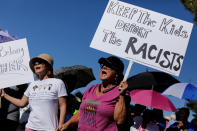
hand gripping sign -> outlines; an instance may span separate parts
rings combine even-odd
[[[109,1],[99,25],[92,41],[90,47],[124,58],[130,60],[130,66],[128,70],[129,71],[133,61],[162,71],[171,74],[178,76],[180,73],[186,51],[193,25],[192,23],[185,22],[185,21],[168,16],[136,6],[119,1],[115,0],[109,0]],[[128,75],[127,71],[125,75]]]

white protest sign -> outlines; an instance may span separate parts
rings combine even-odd
[[[115,0],[110,0],[107,6],[99,25],[92,41],[90,47],[112,54],[133,61],[156,69],[178,76],[181,70],[182,65],[191,33],[193,24],[188,22],[165,15],[136,6],[119,1]]]
[[[28,83],[34,81],[33,73],[29,67],[29,60],[30,60],[28,48],[26,39],[19,39],[21,40],[9,41],[11,42],[0,43],[0,88],[4,88],[17,85]]]

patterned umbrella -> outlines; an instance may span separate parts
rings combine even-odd
[[[0,31],[0,43],[2,43],[10,41],[16,40],[16,38],[12,36],[7,32],[9,31],[3,31],[1,28]]]
[[[196,87],[193,85],[189,83],[177,83],[175,84],[174,84],[167,88],[163,93],[165,95],[169,95],[174,96],[178,98],[187,100],[191,101],[189,100],[193,100],[197,101],[197,87]]]

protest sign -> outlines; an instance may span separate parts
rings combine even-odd
[[[34,80],[32,71],[31,70],[29,67],[29,60],[30,60],[28,48],[26,39],[19,39],[21,40],[17,40],[3,43],[0,44],[0,88],[4,88],[17,85],[28,83],[33,81]]]
[[[174,75],[178,76],[180,73],[189,40],[192,30],[193,24],[179,19],[162,14],[153,11],[129,4],[120,1],[114,0],[109,0],[109,1],[99,25],[92,41],[90,47],[130,60]]]

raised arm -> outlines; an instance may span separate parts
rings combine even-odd
[[[2,97],[9,101],[13,104],[19,107],[25,107],[26,106],[28,102],[28,98],[24,95],[23,96],[21,99],[18,99],[8,95],[8,94],[5,93],[3,89],[0,90],[1,97]]]
[[[119,101],[116,103],[114,113],[114,120],[115,120],[117,124],[123,124],[124,121],[126,117],[126,110],[125,97],[126,91],[128,87],[128,85],[126,81],[122,81],[120,84],[119,92],[120,91]]]

